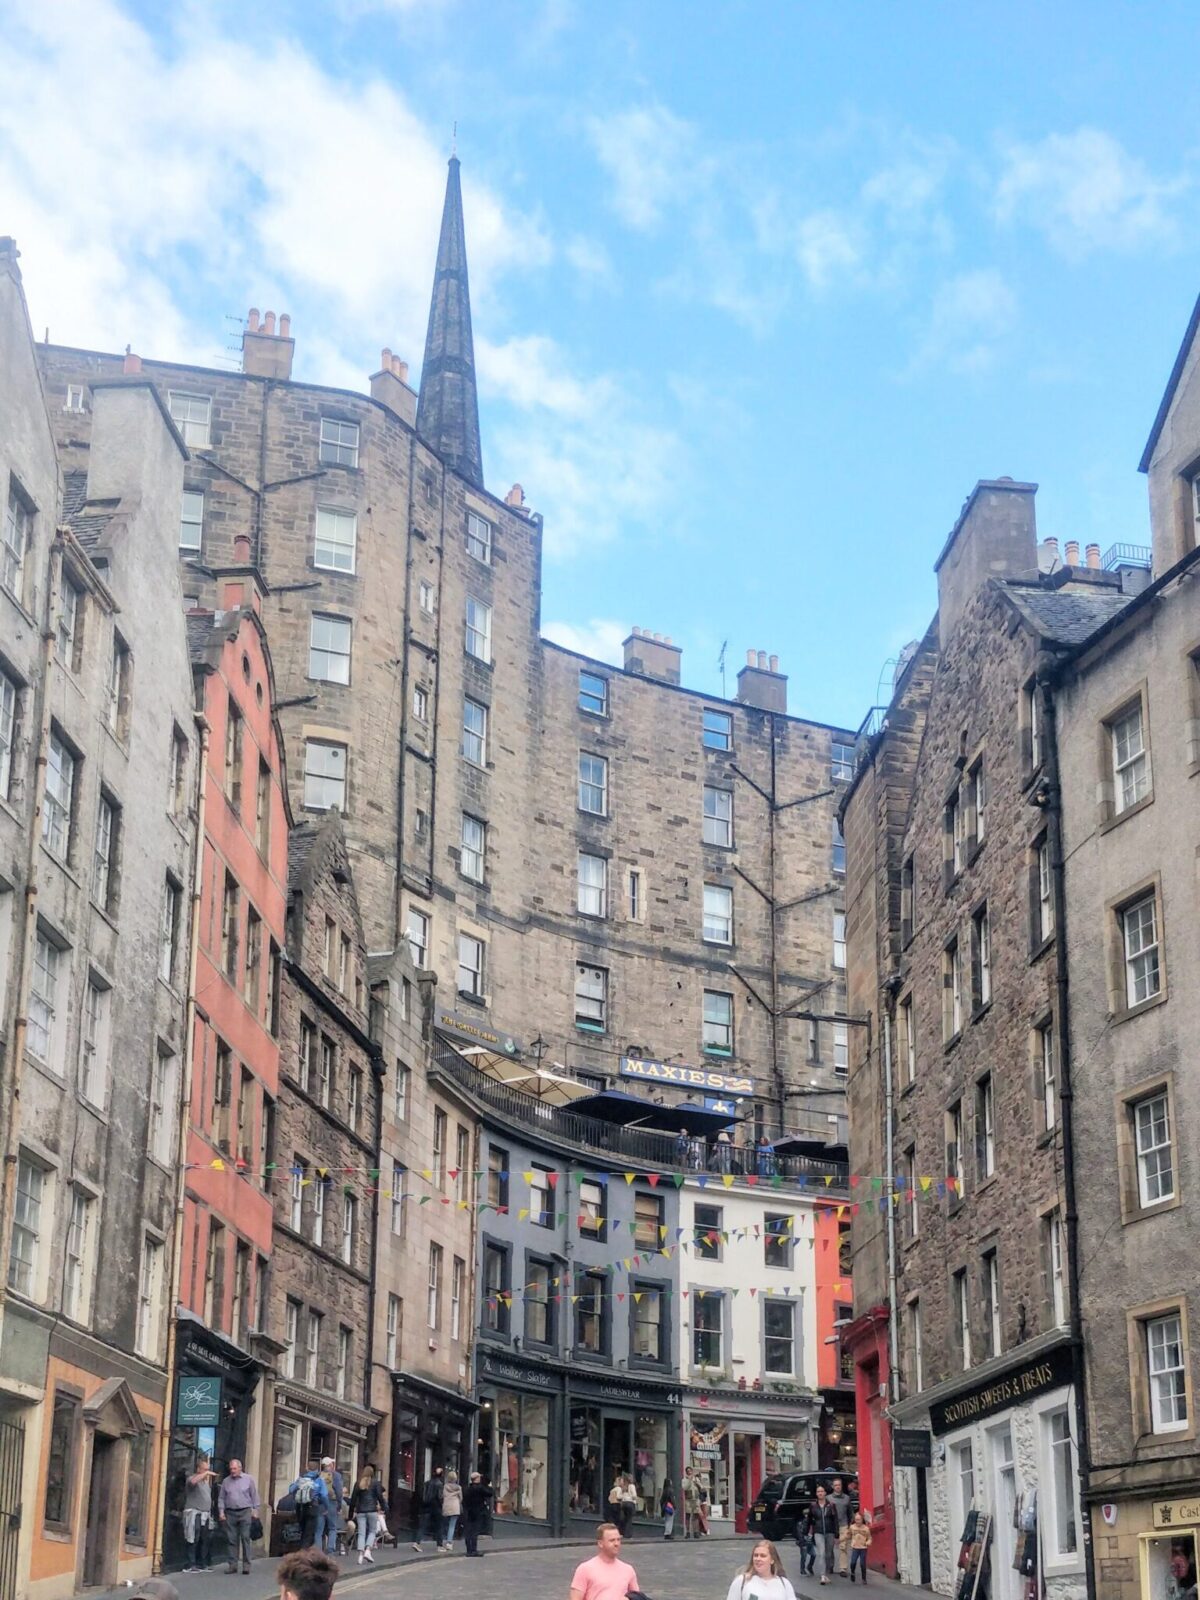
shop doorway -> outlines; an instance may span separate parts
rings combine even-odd
[[[632,1420],[623,1417],[605,1416],[603,1420],[603,1474],[601,1486],[602,1506],[606,1506],[608,1495],[619,1473],[633,1473]]]
[[[930,1527],[929,1516],[927,1474],[926,1469],[919,1467],[916,1471],[916,1494],[920,1585],[928,1587],[931,1583]]]
[[[1145,1541],[1146,1576],[1143,1594],[1149,1600],[1179,1600],[1190,1592],[1195,1594],[1197,1583],[1197,1558],[1195,1529],[1159,1537],[1151,1537]]]
[[[113,1586],[117,1576],[117,1537],[120,1525],[120,1439],[95,1432],[93,1437],[82,1582],[84,1586]]]
[[[732,1511],[736,1533],[743,1534],[748,1532],[747,1520],[762,1480],[761,1435],[735,1432],[733,1440],[733,1504]]]
[[[1013,1567],[1016,1534],[1014,1524],[1017,1496],[1016,1467],[1011,1426],[1006,1423],[989,1431],[987,1435],[993,1494],[993,1519],[992,1592],[993,1600],[1021,1600],[1026,1580]]]

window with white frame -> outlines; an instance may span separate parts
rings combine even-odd
[[[358,467],[359,437],[359,424],[328,417],[323,417],[320,423],[319,446],[319,460],[321,465],[336,465],[350,467]]]
[[[81,1034],[80,1091],[84,1099],[91,1105],[103,1108],[106,1103],[109,1082],[111,1043],[110,1024],[112,991],[108,986],[101,984],[94,974],[89,973],[84,998]]]
[[[304,1355],[304,1382],[311,1388],[315,1388],[318,1384],[321,1336],[323,1319],[322,1314],[310,1309],[307,1314],[306,1327],[306,1345]]]
[[[401,1238],[405,1235],[406,1220],[405,1216],[406,1170],[402,1162],[393,1157],[392,1163],[390,1197],[390,1226],[393,1236]]]
[[[1075,1555],[1080,1547],[1076,1507],[1077,1477],[1074,1445],[1071,1435],[1069,1411],[1064,1405],[1043,1415],[1043,1420],[1051,1478],[1046,1531],[1047,1556],[1051,1559],[1064,1559]]]
[[[93,883],[92,896],[95,904],[111,916],[116,910],[118,880],[117,875],[117,864],[120,829],[120,808],[112,797],[102,790],[98,802],[93,854]]]
[[[385,1362],[389,1369],[396,1370],[399,1364],[401,1349],[402,1305],[401,1298],[393,1293],[388,1293],[385,1334]]]
[[[608,680],[602,676],[581,669],[579,674],[578,705],[580,710],[595,716],[605,717],[608,713]]]
[[[963,1145],[963,1118],[961,1101],[956,1101],[946,1110],[944,1118],[946,1153],[946,1170],[948,1178],[952,1179],[960,1196],[963,1191],[965,1160]]]
[[[831,748],[831,776],[834,781],[848,781],[853,778],[855,763],[855,745],[834,739]]]
[[[774,1376],[792,1376],[795,1372],[795,1340],[796,1302],[771,1296],[762,1299],[763,1327],[764,1371]]]
[[[835,911],[833,915],[833,946],[832,963],[835,969],[844,970],[846,965],[846,916],[844,912]]]
[[[312,810],[346,809],[347,750],[345,745],[323,740],[309,739],[305,741],[304,806]]]
[[[733,721],[731,713],[705,708],[702,714],[702,741],[705,748],[718,751],[730,751],[733,747],[732,727]]]
[[[1145,1340],[1151,1426],[1155,1434],[1178,1432],[1188,1427],[1186,1361],[1181,1314],[1175,1310],[1167,1314],[1146,1319],[1143,1323]]]
[[[308,676],[312,679],[347,685],[350,681],[352,626],[351,619],[315,613],[311,616]]]
[[[28,1008],[26,1046],[30,1054],[45,1062],[50,1062],[55,1040],[62,952],[39,925],[37,930]]]
[[[3,539],[0,543],[0,583],[19,601],[23,601],[24,579],[24,563],[32,538],[33,512],[15,478],[10,475],[4,522]]]
[[[977,1080],[975,1092],[976,1179],[983,1180],[995,1172],[995,1114],[993,1081],[990,1073]]]
[[[703,942],[729,946],[732,941],[733,893],[732,888],[712,884],[705,884],[703,890]]]
[[[335,1373],[335,1394],[340,1398],[346,1398],[348,1392],[349,1384],[352,1344],[352,1330],[345,1325],[340,1325],[338,1333],[337,1359]]]
[[[1002,1352],[1002,1327],[998,1252],[994,1249],[985,1253],[982,1260],[983,1322],[988,1341],[987,1357],[994,1357]]]
[[[457,940],[457,987],[459,994],[482,1000],[484,993],[484,940],[459,932]]]
[[[1043,1129],[1047,1132],[1053,1130],[1057,1122],[1057,1090],[1053,1031],[1051,1019],[1047,1019],[1034,1030],[1035,1063],[1038,1075],[1039,1092]]]
[[[977,848],[985,840],[987,825],[987,775],[984,756],[981,754],[968,770],[967,798],[970,812],[969,827]]]
[[[958,940],[954,939],[943,951],[943,1038],[947,1041],[957,1036],[961,1030],[963,1021],[961,957]]]
[[[577,1027],[586,1031],[604,1032],[607,1024],[607,983],[608,975],[605,969],[586,963],[577,963],[575,971],[575,1022]]]
[[[178,1061],[176,1055],[158,1043],[155,1048],[152,1064],[151,1097],[149,1124],[149,1155],[162,1165],[170,1165],[174,1154],[174,1117],[176,1106]]]
[[[202,491],[186,489],[182,492],[180,522],[179,547],[182,551],[198,552],[202,549],[205,495]]]
[[[313,1184],[311,1222],[311,1243],[322,1248],[324,1244],[327,1181],[318,1174]]]
[[[1139,1202],[1143,1208],[1157,1205],[1174,1198],[1175,1182],[1170,1103],[1166,1089],[1132,1102],[1130,1110],[1133,1121]]]
[[[1052,1325],[1056,1327],[1066,1326],[1067,1318],[1066,1286],[1064,1264],[1064,1244],[1061,1212],[1056,1206],[1042,1217],[1042,1246],[1047,1288],[1046,1297],[1047,1308]]]
[[[972,919],[972,967],[973,1009],[977,1011],[990,1004],[992,995],[990,920],[987,905],[976,911]]]
[[[628,919],[633,922],[640,922],[643,917],[644,906],[643,885],[643,875],[641,869],[633,868],[628,871],[627,879],[628,901]]]
[[[1041,710],[1036,680],[1032,679],[1025,685],[1022,696],[1022,715],[1027,738],[1027,746],[1029,758],[1029,772],[1035,772],[1041,767],[1043,759],[1043,743],[1041,721]]]
[[[465,647],[467,654],[488,665],[491,660],[491,638],[492,608],[468,594],[465,604]]]
[[[920,1299],[912,1299],[907,1306],[908,1339],[907,1344],[909,1393],[918,1393],[923,1387],[923,1335]]]
[[[421,580],[419,584],[418,596],[420,610],[427,615],[433,615],[435,611],[435,592],[432,583],[426,580]]]
[[[159,976],[165,984],[174,985],[177,976],[180,936],[181,932],[182,888],[169,876],[165,878],[161,914],[159,948]],[[236,929],[232,935],[236,946]],[[233,912],[236,919],[236,904]]]
[[[461,822],[460,869],[464,877],[476,882],[484,882],[485,870],[486,825],[480,820],[463,812]]]
[[[724,1366],[724,1295],[710,1291],[693,1291],[691,1303],[692,1311],[692,1357],[694,1366],[720,1368]]]
[[[904,1084],[908,1085],[916,1082],[917,1070],[917,1058],[915,1024],[915,1013],[913,996],[909,994],[900,1001],[897,1008],[900,1059],[904,1075]]]
[[[414,967],[423,968],[428,964],[428,956],[430,929],[430,917],[414,906],[409,905],[406,923],[406,934]]]
[[[848,1073],[848,1023],[835,1021],[832,1026],[833,1056],[833,1064],[835,1073],[845,1077]]]
[[[79,667],[83,597],[81,591],[69,578],[64,575],[61,587],[57,633],[57,652],[59,660],[69,671],[76,672]]]
[[[950,1453],[951,1470],[958,1501],[956,1522],[961,1525],[965,1522],[975,1503],[975,1479],[973,1447],[969,1440],[953,1446]]]
[[[7,1280],[9,1288],[30,1298],[40,1297],[42,1292],[43,1252],[46,1241],[44,1237],[49,1207],[49,1184],[47,1170],[23,1152],[18,1157]]]
[[[344,1263],[353,1265],[358,1221],[358,1199],[352,1194],[345,1194],[343,1198],[343,1219],[341,1247],[341,1258]]]
[[[731,1056],[733,1051],[733,996],[725,992],[705,990],[703,994],[702,1025],[702,1042],[704,1052],[712,1055]]]
[[[353,575],[356,569],[357,516],[355,512],[331,507],[317,507],[314,540],[314,565],[319,568]]]
[[[1151,891],[1122,909],[1119,914],[1123,953],[1125,1000],[1126,1007],[1133,1007],[1157,996],[1161,988],[1160,946],[1156,897]]]
[[[303,1218],[303,1192],[307,1175],[307,1165],[297,1155],[293,1160],[290,1177],[289,1206],[289,1224],[293,1231],[298,1233],[302,1232]]]
[[[423,722],[428,721],[428,712],[429,706],[427,689],[423,686],[415,685],[413,692],[413,714],[416,719]]]
[[[450,1338],[457,1342],[462,1336],[462,1311],[465,1281],[465,1263],[463,1259],[455,1256],[452,1263],[450,1318]]]
[[[114,631],[108,678],[108,726],[111,733],[121,741],[127,739],[130,723],[131,697],[132,657],[129,648],[119,634]]]
[[[606,858],[580,851],[577,861],[577,909],[581,914],[601,918],[606,917],[607,891],[607,863]]]
[[[954,1273],[952,1282],[953,1286],[953,1308],[958,1348],[964,1371],[972,1365],[972,1351],[968,1275],[967,1270],[964,1268]]]
[[[186,445],[190,447],[206,450],[210,447],[211,397],[183,391],[168,390],[168,410]]]
[[[69,1205],[64,1253],[62,1301],[64,1314],[73,1321],[86,1321],[89,1313],[91,1296],[93,1219],[95,1206],[94,1197],[74,1184],[69,1190]]]
[[[441,1318],[441,1290],[443,1259],[443,1247],[434,1242],[430,1247],[428,1265],[427,1288],[427,1321],[430,1329],[436,1331],[440,1328]]]
[[[162,1300],[163,1248],[162,1242],[147,1234],[143,1239],[142,1257],[140,1266],[136,1334],[136,1347],[139,1353],[151,1359],[157,1358],[160,1339],[160,1309]]]
[[[19,694],[16,682],[0,668],[0,800],[9,800],[12,792],[13,757],[17,728],[17,713]]]
[[[733,792],[728,790],[706,785],[703,791],[703,843],[730,849],[733,844]]]
[[[85,393],[84,386],[68,383],[66,390],[66,397],[63,409],[69,412],[81,413],[85,411]]]
[[[473,512],[468,512],[466,546],[469,555],[484,565],[491,565],[493,530],[492,524],[485,518]]]
[[[488,710],[485,706],[469,697],[464,697],[462,751],[464,758],[475,766],[486,767]]]
[[[846,870],[846,844],[840,823],[835,816],[832,823],[832,840],[831,867],[834,874],[844,875]]]
[[[920,1208],[919,1185],[915,1144],[909,1144],[901,1153],[900,1178],[903,1188],[903,1201],[907,1226],[906,1231],[909,1239],[917,1239],[920,1234]]]
[[[76,772],[76,759],[60,734],[52,728],[49,740],[42,817],[42,840],[56,857],[63,861],[68,859],[71,841],[72,819]]]
[[[1138,698],[1108,723],[1113,780],[1113,811],[1117,816],[1140,802],[1151,790],[1150,758],[1146,746],[1142,702]]]
[[[1043,836],[1035,846],[1035,864],[1034,877],[1036,897],[1035,930],[1038,943],[1044,942],[1054,933],[1054,908],[1050,850],[1048,838]]]
[[[578,760],[578,806],[581,811],[600,816],[607,816],[608,774],[608,761],[604,758],[581,750]]]

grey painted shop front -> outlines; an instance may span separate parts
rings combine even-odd
[[[618,1472],[632,1475],[639,1495],[634,1527],[658,1523],[661,1492],[668,1477],[677,1490],[680,1480],[680,1391],[678,1386],[619,1374],[592,1374],[561,1363],[481,1349],[478,1356],[476,1466],[494,1486],[496,1532],[515,1533],[522,1529],[557,1536],[589,1529],[608,1517],[607,1494]]]

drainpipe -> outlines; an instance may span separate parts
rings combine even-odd
[[[37,748],[33,776],[33,804],[27,841],[24,922],[17,978],[16,1009],[11,1049],[3,1061],[0,1082],[0,1107],[8,1107],[0,1213],[0,1262],[7,1264],[10,1258],[21,1107],[21,1072],[28,1027],[28,1011],[36,938],[41,829],[47,765],[50,721],[49,680],[55,657],[63,552],[62,529],[58,529],[51,550],[46,616],[41,639],[41,679],[36,698]],[[0,1270],[0,1326],[7,1298],[7,1269]]]
[[[1050,853],[1055,936],[1055,993],[1062,1137],[1062,1151],[1070,1331],[1073,1360],[1073,1381],[1080,1510],[1087,1594],[1091,1600],[1097,1595],[1095,1559],[1087,1494],[1091,1468],[1090,1431],[1085,1388],[1086,1374],[1080,1289],[1078,1223],[1073,1124],[1074,1120],[1064,855],[1062,833],[1062,801],[1053,689],[1059,672],[1059,662],[1044,656],[1038,663],[1038,690],[1044,730],[1044,775],[1037,798],[1047,817],[1047,842]]]
[[[898,1273],[896,1243],[896,1210],[894,1202],[894,1146],[895,1124],[892,1046],[892,1028],[897,980],[891,979],[887,985],[883,1018],[884,1083],[885,1113],[885,1182],[888,1201],[887,1212],[887,1231],[888,1290],[890,1305],[889,1328],[889,1371],[888,1394],[890,1404],[895,1404],[899,1397],[898,1300]]]
[[[770,717],[770,799],[768,809],[770,912],[771,1003],[769,1020],[770,1030],[772,1079],[775,1089],[780,1133],[785,1130],[786,1106],[786,1093],[780,1070],[778,1041],[779,1031],[779,981],[777,925],[778,905],[776,871],[777,748],[777,720],[773,712]]]
[[[178,1342],[178,1313],[182,1287],[176,1284],[181,1265],[186,1195],[186,1168],[192,1086],[196,1008],[196,975],[198,956],[209,749],[211,734],[210,724],[203,712],[196,712],[194,721],[200,736],[196,790],[196,818],[192,865],[192,885],[189,922],[189,950],[183,1046],[183,1067],[177,1118],[177,1170],[175,1211],[167,1280],[171,1309],[167,1326],[166,1386],[159,1445],[158,1509],[152,1568],[156,1573],[162,1570],[165,1533],[167,1487],[175,1385],[174,1376]]]

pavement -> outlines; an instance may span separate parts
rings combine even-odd
[[[359,1568],[354,1554],[341,1560],[343,1575],[336,1586],[334,1600],[354,1592],[362,1600],[478,1600],[566,1600],[573,1568],[592,1553],[592,1541],[500,1537],[480,1541],[486,1557],[467,1568],[460,1543],[453,1554],[415,1553],[408,1545],[376,1551],[376,1565]],[[649,1534],[627,1540],[621,1555],[635,1567],[642,1590],[653,1600],[724,1600],[734,1575],[744,1569],[754,1541],[750,1536],[716,1541],[667,1541]],[[249,1576],[225,1574],[224,1565],[200,1574],[168,1573],[182,1600],[278,1600],[274,1559],[260,1558]],[[837,1578],[823,1588],[815,1578],[799,1577],[799,1552],[788,1542],[780,1552],[800,1600],[848,1600],[851,1594],[866,1594],[876,1600],[929,1600],[930,1591],[905,1586],[872,1571],[865,1587]],[[103,1600],[122,1600],[129,1590],[119,1587]]]

